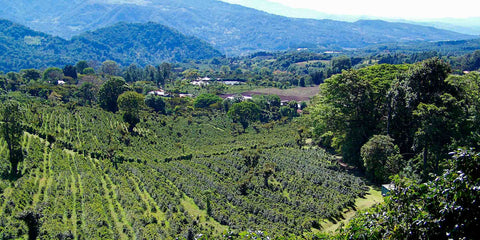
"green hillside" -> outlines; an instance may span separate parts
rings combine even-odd
[[[1,0],[0,17],[20,23],[40,31],[67,38],[83,33],[84,31],[107,27],[119,22],[139,23],[154,22],[168,26],[188,35],[197,37],[211,44],[225,54],[236,55],[263,50],[282,50],[302,48],[320,48],[330,50],[334,48],[357,48],[379,43],[415,41],[429,41],[456,40],[474,38],[472,36],[439,29],[411,24],[380,21],[360,21],[352,23],[325,19],[321,20],[289,18],[271,14],[253,9],[216,0],[161,0],[139,1],[102,0],[88,1],[57,1],[45,0],[33,2],[25,0],[13,1]]]
[[[138,24],[132,24],[120,23],[110,27],[91,32],[87,32],[68,41],[60,38],[37,32],[6,20],[0,20],[0,50],[0,71],[17,71],[28,68],[45,68],[51,66],[63,67],[68,64],[74,64],[80,60],[98,61],[113,60],[124,65],[135,63],[140,65],[155,64],[165,61],[175,62],[191,59],[206,59],[222,55],[206,43],[198,39],[186,36],[164,26],[152,23]]]

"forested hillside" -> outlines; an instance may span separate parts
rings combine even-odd
[[[53,1],[45,0],[33,2],[24,0],[16,1],[1,0],[0,17],[14,21],[53,35],[68,38],[80,34],[84,31],[107,27],[119,22],[137,23],[141,22],[145,23],[150,21],[168,26],[188,35],[197,37],[211,44],[224,54],[235,55],[262,50],[283,50],[301,48],[320,48],[330,50],[334,48],[356,48],[374,44],[395,42],[456,40],[473,38],[473,36],[427,27],[410,24],[379,21],[360,21],[353,23],[329,20],[317,20],[289,18],[270,14],[256,10],[215,0],[192,0],[110,1],[99,0],[91,1]]]
[[[478,172],[480,165],[478,154],[472,150],[478,148],[479,141],[478,124],[479,105],[478,94],[480,80],[478,72],[472,72],[465,75],[450,75],[451,69],[449,64],[437,58],[433,58],[411,65],[377,65],[362,69],[345,71],[326,80],[321,89],[319,96],[308,110],[310,114],[306,118],[313,137],[319,145],[333,149],[342,154],[344,161],[364,170],[367,178],[378,183],[384,183],[393,180],[395,187],[385,204],[359,214],[342,233],[342,237],[375,239],[398,238],[442,239],[447,238],[463,238],[474,239],[478,238],[479,193],[480,178]]]
[[[45,68],[51,66],[61,67],[65,65],[75,63],[81,60],[102,62],[106,60],[113,60],[124,65],[135,63],[141,65],[154,64],[166,61],[173,62],[191,59],[207,59],[217,56],[221,56],[220,52],[214,49],[208,44],[196,38],[186,36],[164,26],[152,23],[138,24],[132,24],[120,23],[114,26],[86,33],[67,40],[34,31],[25,27],[6,20],[0,20],[0,50],[0,71],[18,71],[25,68]]]
[[[402,43],[380,44],[363,48],[358,50],[368,53],[388,52],[392,54],[397,53],[409,54],[414,53],[430,52],[434,51],[439,53],[443,55],[456,55],[470,53],[479,49],[480,49],[480,39],[473,39],[471,40],[443,41],[433,42],[416,42]]]

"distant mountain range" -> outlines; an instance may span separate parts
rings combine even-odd
[[[197,37],[211,44],[217,49],[228,55],[235,55],[264,50],[283,50],[295,48],[318,48],[322,49],[343,48],[358,48],[380,43],[416,41],[432,41],[468,39],[473,37],[469,35],[428,27],[404,23],[395,23],[372,20],[366,20],[351,22],[290,18],[271,14],[257,10],[216,0],[70,0],[41,0],[37,1],[23,0],[0,0],[0,18],[8,19],[25,25],[37,30],[68,39],[83,32],[109,26],[119,22],[136,23],[156,22],[175,29],[184,34]]]
[[[237,4],[248,7],[283,16],[298,18],[323,19],[328,19],[341,21],[354,22],[360,20],[383,20],[391,22],[400,22],[433,27],[457,32],[467,34],[476,35],[480,35],[480,17],[460,18],[443,18],[433,19],[413,20],[409,20],[397,18],[382,18],[364,15],[349,15],[329,14],[311,9],[298,8],[294,8],[278,3],[267,0],[221,0],[225,2]]]
[[[164,61],[174,62],[190,59],[207,59],[223,55],[206,42],[193,37],[188,37],[176,31],[162,25],[154,23],[134,24],[118,23],[113,26],[84,33],[67,40],[32,30],[24,26],[5,20],[0,20],[0,71],[16,71],[27,68],[43,68],[53,66],[62,67],[67,64],[74,64],[80,60],[89,60],[98,61],[113,60],[125,66],[135,63],[139,65],[158,64]]]

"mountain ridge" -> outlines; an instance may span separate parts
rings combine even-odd
[[[354,23],[330,20],[321,20],[290,18],[271,14],[242,6],[213,0],[187,0],[179,2],[174,0],[128,1],[96,1],[80,2],[54,1],[44,0],[33,5],[29,4],[26,0],[12,1],[0,0],[5,7],[0,12],[1,17],[21,23],[38,30],[68,38],[74,35],[87,30],[93,30],[111,25],[118,22],[133,22],[138,23],[153,22],[168,26],[177,30],[186,35],[195,36],[211,44],[220,51],[229,55],[238,55],[258,51],[284,50],[302,47],[312,47],[328,49],[333,48],[357,48],[367,46],[372,44],[414,40],[425,41],[456,40],[472,38],[473,36],[411,24],[406,31],[403,23],[384,23],[375,29],[355,22]],[[385,35],[387,31],[395,34]]]
[[[164,61],[176,62],[191,59],[202,59],[222,56],[220,52],[203,41],[193,37],[186,36],[168,27],[154,23],[118,23],[110,27],[84,33],[67,40],[30,29],[22,25],[0,19],[0,37],[1,41],[0,66],[0,71],[16,71],[27,68],[43,68],[53,66],[61,67],[67,64],[73,64],[80,60],[89,60],[98,61],[113,60],[122,65],[128,65],[132,63],[144,66],[150,64],[158,64]]]
[[[453,31],[460,33],[474,35],[480,35],[480,17],[456,18],[449,17],[445,18],[408,19],[404,19],[399,17],[382,17],[366,15],[352,15],[328,13],[312,9],[300,8],[291,7],[283,4],[267,0],[220,0],[222,1],[247,7],[252,8],[274,14],[294,18],[319,19],[327,19],[350,22],[354,22],[360,20],[382,20],[390,22],[407,23],[424,26],[429,26],[441,29]]]

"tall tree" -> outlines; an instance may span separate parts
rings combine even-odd
[[[128,91],[123,93],[119,96],[117,101],[119,109],[123,114],[123,120],[129,124],[129,131],[132,132],[137,123],[140,121],[139,117],[139,113],[144,103],[144,97],[143,95],[133,91]]]
[[[124,79],[120,77],[112,77],[106,81],[100,88],[99,93],[99,100],[100,106],[104,109],[108,111],[114,112],[118,111],[118,107],[117,102],[118,96],[127,90],[128,88]]]
[[[114,76],[119,76],[121,72],[120,67],[116,62],[111,60],[107,60],[102,63],[100,67],[100,72],[107,75]]]
[[[1,131],[3,137],[7,143],[9,154],[9,159],[11,166],[10,175],[13,177],[18,175],[17,167],[19,162],[23,161],[23,153],[21,147],[20,141],[23,134],[22,119],[23,117],[20,106],[18,102],[10,100],[6,102],[1,110]]]
[[[89,82],[84,82],[76,93],[77,97],[78,97],[82,100],[79,101],[84,104],[91,104],[96,101],[96,96],[98,91],[98,87],[95,85]]]
[[[406,70],[408,66],[402,65],[378,65],[358,70],[350,70],[334,76],[326,80],[320,87],[321,90],[319,95],[309,110],[311,114],[306,118],[309,118],[313,127],[313,133],[320,144],[326,147],[333,147],[342,153],[345,161],[362,168],[364,167],[363,162],[360,157],[360,151],[362,146],[375,134],[384,134],[384,130],[388,113],[387,94],[390,85],[395,78],[397,74]]]
[[[249,122],[258,120],[259,118],[260,113],[260,109],[255,103],[251,102],[243,101],[245,102],[236,103],[232,105],[227,114],[231,117],[234,122],[238,122],[242,125],[244,132],[247,127],[248,127],[249,123]]]
[[[64,75],[62,69],[54,67],[50,67],[45,70],[43,74],[43,79],[44,81],[48,81],[54,84],[56,84],[58,81],[63,79]]]
[[[343,69],[344,70],[350,69],[352,65],[351,59],[349,57],[345,56],[341,56],[339,57],[333,58],[331,62],[331,67],[333,71],[333,73],[341,73]]]
[[[408,158],[421,155],[423,164],[423,175],[425,178],[432,169],[438,170],[438,161],[445,158],[448,151],[447,147],[458,130],[454,122],[461,117],[457,100],[458,93],[452,85],[445,81],[451,70],[450,66],[445,62],[437,58],[432,58],[416,64],[411,67],[409,71],[399,77],[390,91],[391,109],[389,116],[389,134],[394,138],[402,153]],[[428,164],[434,163],[433,167]]]
[[[136,64],[131,64],[126,70],[124,76],[125,74],[125,78],[126,82],[134,82],[141,81],[143,78],[144,73],[143,69],[139,68]]]
[[[72,78],[76,80],[78,78],[77,71],[75,67],[71,65],[66,65],[63,69],[63,73],[64,75]]]
[[[23,79],[27,81],[36,80],[40,79],[42,76],[41,72],[39,70],[33,69],[24,69],[20,71],[21,74]]]
[[[144,74],[144,80],[156,83],[156,75],[158,75],[157,70],[156,68],[150,65],[148,65],[145,67]]]
[[[157,66],[158,73],[161,74],[162,77],[158,79],[162,79],[163,82],[161,82],[157,81],[157,85],[159,83],[161,83],[162,87],[165,83],[165,82],[169,80],[171,76],[171,71],[172,67],[171,64],[165,62]]]
[[[78,61],[75,66],[77,73],[84,74],[84,69],[88,68],[89,66],[87,62],[88,61],[80,60],[82,61]]]
[[[461,131],[462,138],[458,139],[461,146],[469,146],[475,149],[479,149],[480,145],[480,128],[477,126],[480,126],[480,73],[476,72],[471,72],[465,75],[452,75],[447,78],[447,82],[455,87],[459,94],[458,98],[464,101],[462,105],[464,109],[463,108],[463,112],[468,114],[463,120],[465,121],[463,127],[461,128],[462,132]]]
[[[165,112],[165,106],[166,106],[165,102],[161,96],[159,96],[152,94],[150,94],[145,97],[145,104],[149,107],[153,108],[156,112],[164,114]]]
[[[220,103],[222,100],[219,96],[212,94],[204,93],[206,94],[201,94],[195,99],[194,103],[194,107],[197,108],[207,108],[216,103]]]
[[[388,177],[398,173],[401,169],[402,162],[398,147],[394,145],[393,141],[394,141],[391,137],[384,135],[374,135],[367,143],[362,146],[361,151],[361,155],[367,175],[373,182],[383,183],[388,181]]]

